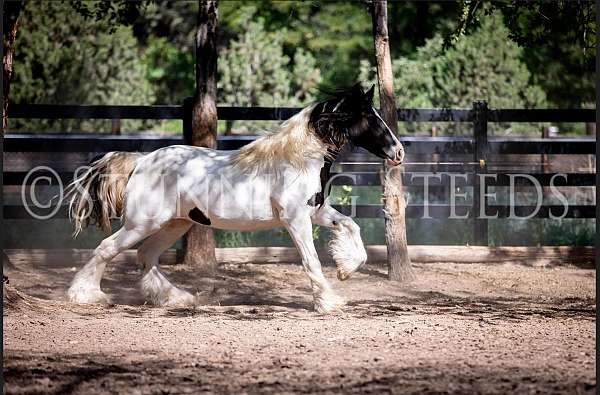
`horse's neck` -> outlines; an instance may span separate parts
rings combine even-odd
[[[324,166],[325,167],[326,162],[326,158],[324,155],[319,157],[310,157],[305,159],[304,164],[297,172],[303,173],[307,173],[313,176],[318,176]]]

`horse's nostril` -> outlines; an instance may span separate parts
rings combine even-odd
[[[395,154],[396,160],[397,162],[402,163],[404,158],[404,150],[402,146],[401,145],[397,151],[396,152],[396,156]]]

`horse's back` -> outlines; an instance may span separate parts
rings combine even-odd
[[[156,150],[140,158],[127,184],[126,191],[126,211],[127,219],[148,220],[163,222],[182,216],[180,210],[187,210],[186,204],[181,199],[187,200],[188,192],[198,193],[198,186],[206,184],[209,178],[227,163],[232,152],[214,150],[206,148],[181,145],[173,145]]]

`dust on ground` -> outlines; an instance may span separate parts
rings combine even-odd
[[[334,267],[324,267],[325,273],[348,303],[344,313],[324,317],[313,312],[309,284],[300,266],[287,264],[223,264],[213,278],[203,277],[184,265],[169,265],[162,267],[173,282],[202,295],[207,304],[194,308],[160,308],[144,305],[136,288],[140,273],[134,263],[122,259],[109,266],[102,288],[114,297],[112,306],[78,305],[65,302],[65,291],[74,273],[73,263],[23,257],[12,261],[15,268],[9,271],[8,305],[5,298],[3,330],[5,393],[12,394],[98,394],[121,393],[143,394],[212,393],[532,393],[593,393],[595,389],[595,270],[568,267],[530,267],[512,264],[415,264],[417,280],[405,286],[387,281],[384,266],[371,264],[344,283],[336,281]]]

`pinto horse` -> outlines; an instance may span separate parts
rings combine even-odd
[[[75,276],[68,291],[69,301],[84,303],[106,303],[110,299],[100,288],[101,279],[107,263],[121,252],[143,241],[138,250],[138,262],[143,269],[141,290],[146,299],[156,305],[177,306],[194,305],[194,295],[174,286],[158,268],[159,256],[195,224],[221,229],[247,231],[279,227],[287,229],[302,258],[302,263],[311,283],[316,312],[327,313],[340,309],[343,303],[323,274],[312,236],[312,224],[331,228],[333,237],[330,246],[340,280],[345,280],[366,262],[367,256],[357,223],[330,206],[323,195],[332,162],[346,142],[361,147],[395,165],[402,163],[404,151],[401,143],[373,106],[374,87],[365,92],[358,86],[331,94],[328,100],[309,106],[282,124],[278,132],[264,136],[236,151],[224,151],[181,145],[165,147],[148,154],[111,152],[94,162],[70,184],[70,212],[77,235],[92,219],[105,229],[110,229],[110,217],[122,216],[122,227],[101,242],[91,258]]]

